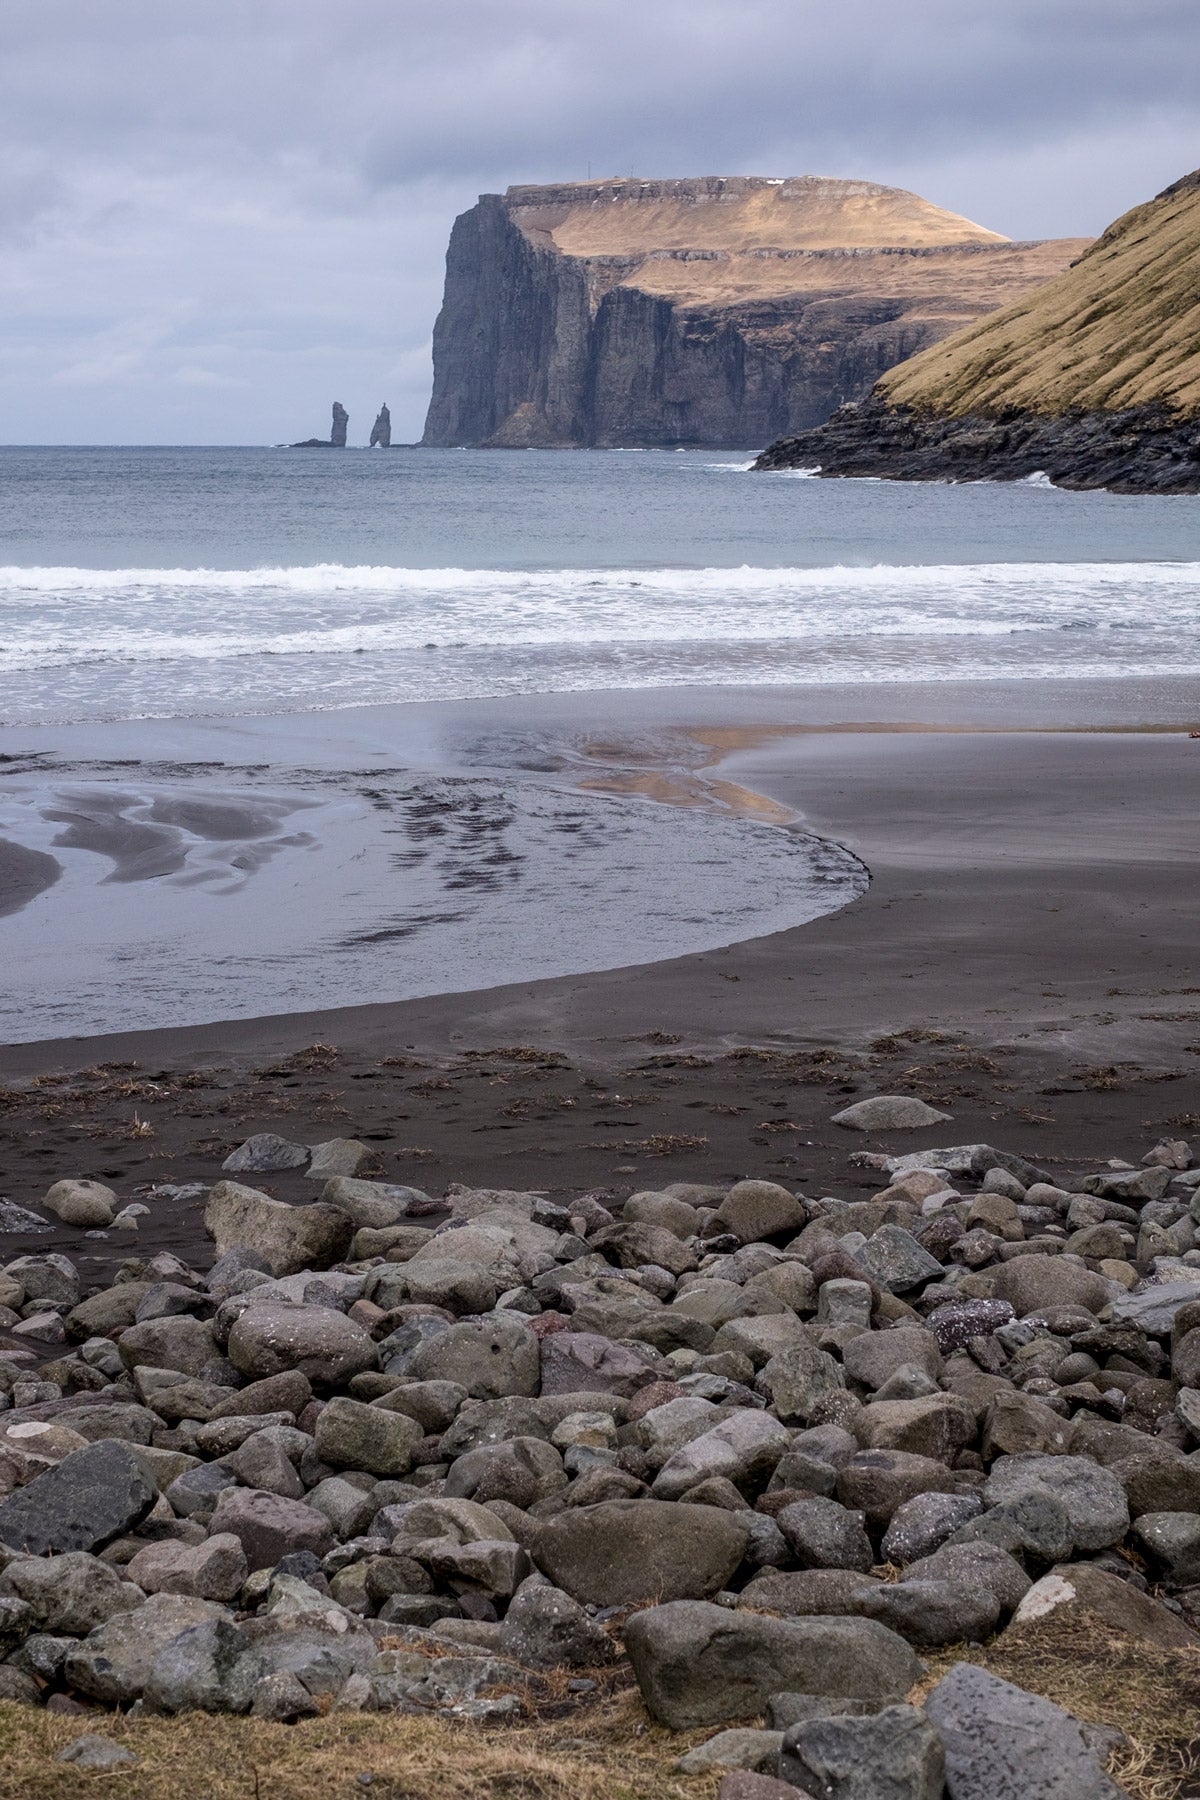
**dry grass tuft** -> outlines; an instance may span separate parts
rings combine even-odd
[[[706,1733],[683,1737],[647,1724],[637,1699],[629,1696],[558,1723],[496,1728],[424,1717],[347,1713],[288,1726],[195,1714],[173,1719],[62,1716],[0,1703],[0,1800],[80,1800],[101,1792],[136,1800],[350,1800],[596,1800],[708,1800],[712,1778],[683,1778],[672,1771],[677,1756]],[[94,1731],[133,1751],[142,1762],[106,1773],[56,1761],[62,1749],[85,1731]]]
[[[0,1800],[78,1800],[104,1792],[133,1800],[350,1800],[351,1796],[373,1800],[713,1800],[715,1773],[689,1778],[676,1773],[676,1760],[711,1731],[675,1734],[649,1723],[636,1691],[609,1693],[580,1704],[549,1677],[535,1716],[514,1724],[483,1725],[424,1716],[337,1714],[288,1726],[194,1714],[175,1719],[125,1718],[101,1712],[67,1717],[0,1702]],[[1119,1729],[1126,1737],[1109,1758],[1109,1770],[1133,1800],[1195,1800],[1200,1793],[1200,1651],[1170,1651],[1114,1635],[1097,1619],[1061,1623],[1052,1618],[1026,1630],[1011,1629],[988,1648],[954,1648],[929,1656],[930,1674],[912,1697],[919,1701],[955,1661],[969,1660],[1068,1709],[1082,1720]],[[84,1732],[95,1732],[126,1746],[142,1759],[139,1765],[100,1773],[56,1761],[63,1748]]]

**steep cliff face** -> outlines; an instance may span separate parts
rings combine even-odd
[[[1129,493],[1200,493],[1200,175],[1198,170],[1118,219],[1068,271],[1023,299],[889,372],[864,403],[846,405],[820,429],[791,433],[764,451],[755,465],[765,470],[804,466],[828,475],[867,475],[909,479],[1022,479],[1039,472],[1061,487],[1109,489]]]
[[[667,182],[607,182],[509,189],[505,196],[487,196],[455,222],[448,252],[444,303],[434,331],[434,389],[423,440],[427,445],[550,446],[680,445],[744,446],[819,423],[844,401],[866,394],[884,371],[1057,273],[1086,246],[1082,239],[1018,245],[901,190],[807,177],[789,181],[738,178]]]

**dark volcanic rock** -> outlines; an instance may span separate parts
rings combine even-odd
[[[890,406],[874,396],[840,408],[824,426],[773,442],[753,465],[761,472],[806,467],[826,477],[870,476],[904,480],[1020,481],[1040,473],[1056,486],[1130,493],[1200,493],[1200,420],[1181,421],[1161,408],[1150,406],[1110,413],[1076,411],[1053,417],[1013,411],[992,418],[978,414],[953,417]]]
[[[96,1550],[140,1521],[156,1500],[157,1488],[133,1448],[121,1440],[101,1440],[76,1451],[0,1503],[0,1542],[38,1556],[54,1553]]]
[[[391,422],[389,409],[386,402],[381,407],[371,431],[369,442],[369,447],[390,447],[391,439]]]

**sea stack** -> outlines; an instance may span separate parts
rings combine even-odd
[[[379,447],[388,448],[391,442],[391,427],[390,412],[386,401],[381,407],[372,429],[369,441],[369,448]]]
[[[423,439],[426,445],[495,447],[750,446],[821,423],[844,401],[865,396],[885,370],[1058,275],[1089,240],[1019,244],[903,190],[867,182],[806,177],[604,181],[510,188],[504,195],[485,195],[455,222],[448,251],[444,303],[434,331],[434,388]]]
[[[761,471],[805,467],[826,476],[868,476],[915,480],[1021,480],[1037,475],[1060,487],[1132,493],[1200,493],[1200,223],[1200,170],[1119,218],[1069,269],[1025,298],[891,370],[861,404],[842,407],[822,428],[785,437],[764,451],[755,465]]]
[[[332,409],[332,420],[331,433],[329,439],[312,438],[294,443],[289,447],[298,448],[346,448],[349,414],[341,403],[334,401]]]

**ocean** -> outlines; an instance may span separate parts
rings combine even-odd
[[[1200,507],[1194,499],[1068,494],[1040,484],[913,485],[751,474],[747,458],[719,452],[296,451],[281,449],[8,449],[0,449],[0,724],[289,713],[384,702],[685,686],[793,686],[1124,677],[1188,679],[1200,664]]]
[[[793,927],[855,901],[870,874],[849,850],[722,780],[712,746],[733,728],[934,717],[938,694],[970,697],[973,722],[1063,722],[1062,694],[1088,692],[1071,723],[1182,720],[1200,662],[1200,508],[1194,500],[1063,494],[1043,485],[950,487],[755,475],[730,453],[0,449],[0,1039],[23,1041],[304,1011],[487,988],[695,953]]]

